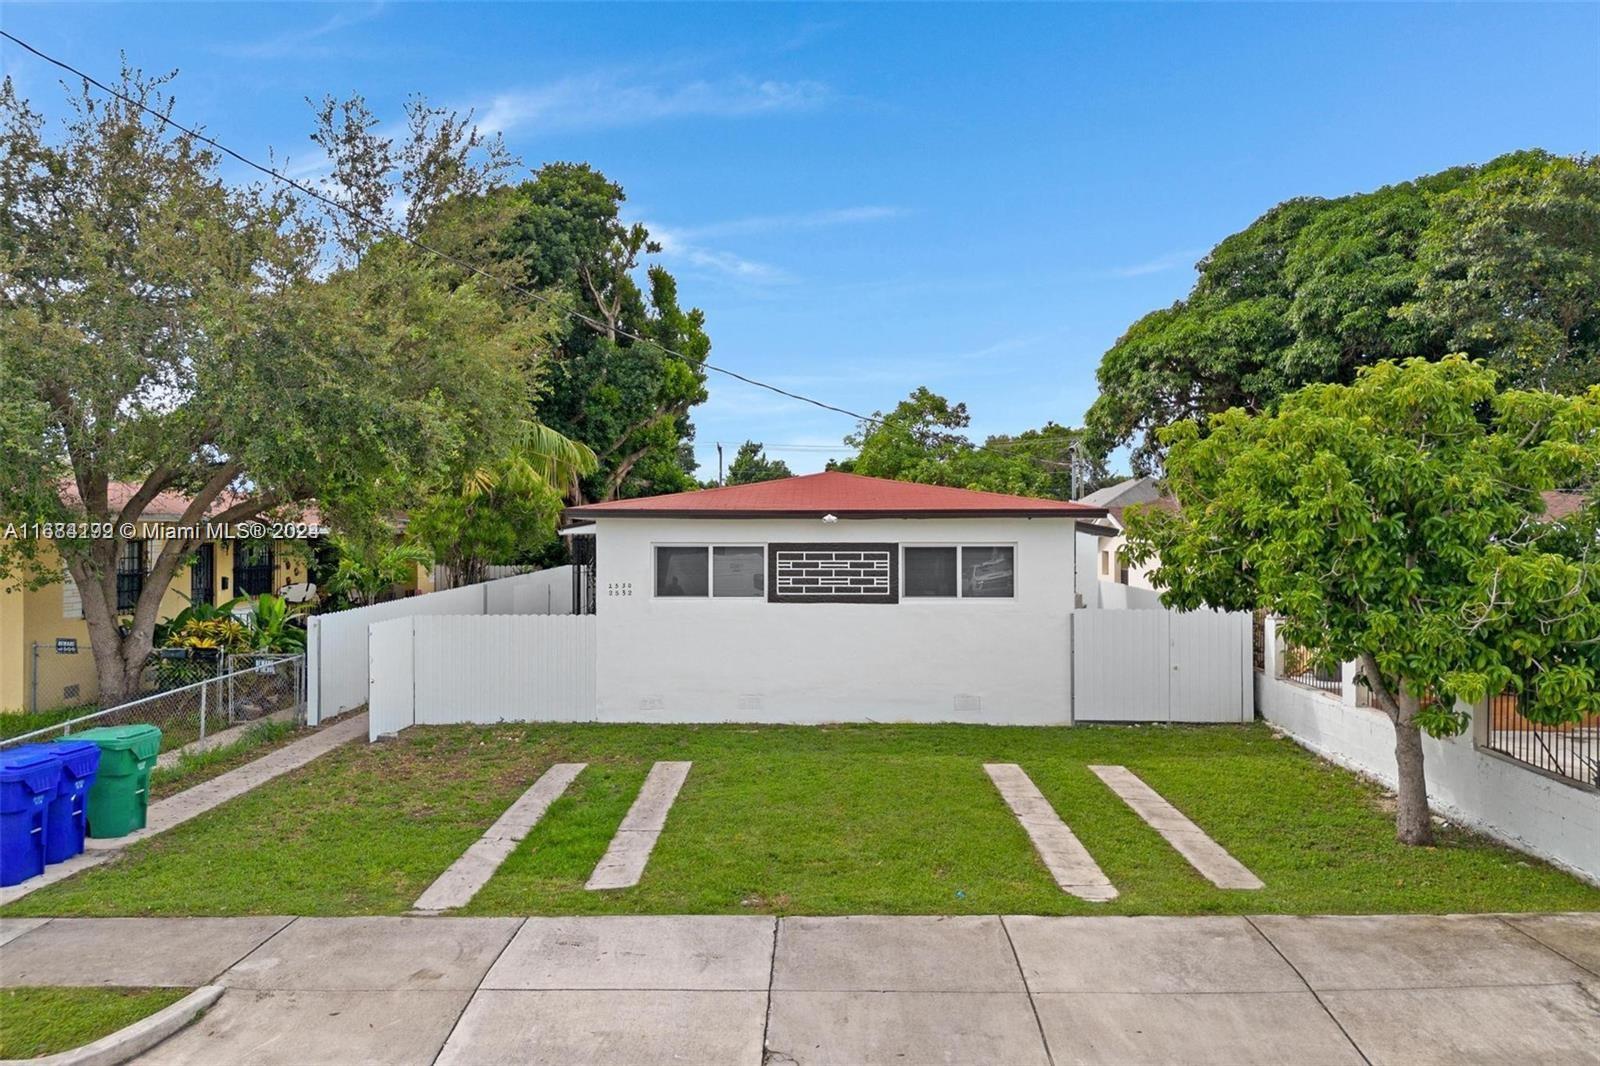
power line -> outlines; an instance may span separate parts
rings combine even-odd
[[[495,275],[470,262],[426,244],[381,218],[374,218],[268,166],[258,162],[122,92],[65,61],[44,52],[2,28],[0,35],[37,57],[149,115],[164,124],[211,147],[230,158],[325,205],[373,229],[383,231],[428,254],[455,265],[599,331],[611,331],[637,343],[650,346],[689,365],[702,367],[752,386],[872,425],[885,425],[885,420],[822,401],[702,360],[698,362],[660,342],[620,327],[613,328],[577,310],[557,305],[548,296]],[[976,450],[1003,450],[1035,443],[1015,439],[977,444]],[[850,450],[828,446],[773,446],[773,450]],[[1068,467],[1073,464],[1032,456],[1028,457],[1044,465]]]
[[[872,424],[881,424],[882,420],[791,391],[732,370],[703,361],[697,362],[657,341],[620,327],[613,328],[579,311],[555,305],[547,296],[492,274],[469,262],[428,245],[381,218],[373,218],[255,160],[123,93],[65,61],[44,52],[1,28],[0,35],[39,58],[77,77],[106,93],[150,115],[159,121],[209,146],[242,164],[345,214],[371,229],[382,230],[420,250],[505,287],[545,306],[554,306],[557,311],[596,330],[616,333],[637,343],[649,345],[692,366],[698,366],[785,397]]]

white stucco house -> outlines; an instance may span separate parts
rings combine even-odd
[[[1138,506],[1170,509],[1176,507],[1176,500],[1162,489],[1156,477],[1142,476],[1122,480],[1083,497],[1079,502],[1099,509],[1106,516],[1094,540],[1095,569],[1100,581],[1138,589],[1153,590],[1154,586],[1149,577],[1149,566],[1131,566],[1120,556],[1125,543],[1125,514],[1128,508]]]
[[[1078,575],[1077,528],[1106,514],[1101,507],[828,472],[768,482],[570,508],[567,519],[593,525],[595,576],[595,713],[601,721],[948,721],[1065,724],[1071,721],[1072,661],[1069,625],[1079,582],[1096,582],[1095,574]]]

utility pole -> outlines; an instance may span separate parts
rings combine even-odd
[[[1071,450],[1071,493],[1072,499],[1076,500],[1081,497],[1081,438],[1074,437]]]
[[[716,447],[718,458],[718,486],[725,485],[723,470],[723,447],[721,442],[717,442]]]

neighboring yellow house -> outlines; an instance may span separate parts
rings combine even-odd
[[[44,710],[92,703],[97,696],[96,674],[78,589],[53,550],[47,545],[37,565],[61,578],[40,588],[0,588],[0,713],[22,710]],[[198,543],[190,559],[179,566],[163,595],[159,618],[170,618],[193,601],[223,603],[241,595],[256,595],[307,581],[307,542],[214,539]],[[188,498],[176,493],[162,493],[147,507],[140,521],[140,539],[126,541],[118,567],[119,606],[130,613],[143,587],[145,576],[161,550],[160,527],[179,521],[188,505]],[[138,486],[122,483],[112,485],[112,510],[119,509]],[[304,520],[316,523],[314,514]]]

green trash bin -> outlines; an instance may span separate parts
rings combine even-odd
[[[87,800],[87,835],[96,838],[121,837],[145,826],[150,775],[160,749],[161,731],[156,725],[135,725],[97,728],[74,734],[74,739],[93,741],[101,750],[100,766]]]

